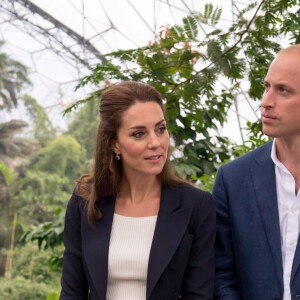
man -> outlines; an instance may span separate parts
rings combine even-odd
[[[216,207],[218,228],[216,246],[216,272],[215,299],[230,300],[283,300],[300,299],[300,243],[299,238],[300,216],[300,60],[300,45],[294,45],[281,51],[271,64],[265,79],[265,90],[261,103],[262,125],[264,133],[273,138],[271,142],[223,166],[219,169],[213,191]]]

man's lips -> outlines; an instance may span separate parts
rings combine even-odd
[[[278,118],[275,116],[268,114],[263,114],[262,117],[262,122],[265,123],[270,123],[276,121]]]
[[[268,114],[263,114],[262,117],[268,119],[278,119],[276,117]]]

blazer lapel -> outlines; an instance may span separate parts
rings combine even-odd
[[[281,243],[279,219],[276,188],[276,182],[274,165],[270,157],[271,151],[271,142],[259,154],[256,159],[256,163],[252,165],[251,172],[257,201],[267,238],[277,271],[279,282],[283,283],[282,279],[283,271],[282,264]]]
[[[95,229],[92,229],[87,223],[84,225],[86,231],[83,237],[85,236],[85,240],[83,240],[83,254],[88,270],[88,272],[95,288],[99,296],[99,300],[105,300],[106,298],[107,281],[108,267],[108,256],[110,237],[113,217],[115,201],[112,197],[101,203],[101,210],[103,214],[103,218],[95,225]]]
[[[162,190],[160,207],[150,253],[148,268],[147,285],[147,300],[151,294],[152,291],[161,275],[165,269],[175,252],[184,234],[192,212],[192,208],[187,206],[185,207],[180,207],[180,193],[178,187],[172,187],[164,186]]]
[[[293,261],[292,270],[291,278],[291,282],[297,278],[295,276],[298,270],[299,270],[300,262],[300,234],[298,237],[298,241]],[[299,276],[297,279],[298,280],[299,280]]]

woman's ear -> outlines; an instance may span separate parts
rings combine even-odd
[[[112,147],[111,147],[113,152],[116,154],[120,154],[120,147],[117,141],[112,143]]]

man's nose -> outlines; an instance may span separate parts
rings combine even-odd
[[[270,87],[269,89],[265,91],[262,97],[261,106],[261,107],[266,109],[267,108],[274,107],[275,101],[275,94],[272,88]]]

